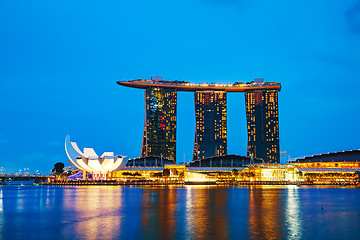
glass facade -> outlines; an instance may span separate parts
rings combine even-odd
[[[280,163],[279,144],[279,133],[278,110],[278,91],[274,90],[258,90],[258,91],[245,92],[246,112],[247,124],[248,140],[247,155],[262,159],[266,162],[275,163]]]
[[[150,88],[145,90],[145,118],[143,139],[141,155],[142,157],[151,156],[160,156],[176,161],[176,117],[177,95],[177,91],[174,89]]]
[[[194,93],[195,104],[196,126],[193,157],[193,160],[203,159],[208,157],[219,156],[223,156],[227,154],[227,96],[225,91],[199,91]]]

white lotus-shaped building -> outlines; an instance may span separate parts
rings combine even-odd
[[[91,173],[94,179],[105,179],[112,173],[123,169],[128,161],[128,157],[124,157],[120,155],[114,156],[114,152],[105,152],[99,157],[95,152],[93,148],[84,148],[84,152],[81,152],[76,143],[70,141],[70,136],[66,136],[65,143],[65,150],[71,164],[87,173]]]

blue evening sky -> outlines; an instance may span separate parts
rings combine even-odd
[[[64,139],[67,134],[82,147],[93,147],[100,156],[105,150],[132,157],[140,156],[144,115],[144,91],[118,86],[115,81],[148,78],[154,75],[163,76],[164,80],[181,80],[196,83],[210,82],[227,83],[238,81],[246,82],[261,77],[270,82],[275,81],[282,84],[279,100],[280,148],[292,158],[328,152],[359,149],[360,124],[360,0],[331,1],[327,0],[309,1],[209,0],[157,1],[106,1],[28,0],[20,1],[2,0],[0,6],[0,165],[10,172],[25,168],[48,172],[58,160],[69,165],[64,149]],[[228,154],[246,155],[247,138],[244,93],[228,93]],[[191,160],[195,127],[193,93],[179,93],[178,98],[177,161]]]

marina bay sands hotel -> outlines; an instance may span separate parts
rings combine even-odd
[[[274,163],[280,163],[279,142],[278,101],[278,93],[281,89],[281,84],[276,82],[263,82],[263,79],[256,79],[252,82],[244,83],[239,82],[232,84],[225,85],[221,84],[194,84],[182,81],[163,81],[161,77],[152,77],[151,80],[146,79],[142,79],[127,81],[118,81],[117,84],[124,86],[145,89],[145,118],[143,140],[141,154],[142,157],[153,156],[161,156],[176,161],[176,147],[177,91],[194,92],[196,125],[193,155],[193,161],[216,156],[223,156],[227,155],[227,92],[245,92],[246,113],[248,140],[247,155],[257,158],[262,158],[265,162]]]

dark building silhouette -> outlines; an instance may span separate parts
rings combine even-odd
[[[307,163],[308,167],[315,166],[321,166],[323,163],[329,167],[331,167],[335,168],[340,166],[345,167],[360,168],[360,149],[358,150],[354,150],[338,152],[326,153],[313,155],[311,156],[306,156],[301,158],[297,158],[296,161],[291,162],[294,164],[298,163],[302,165]],[[334,165],[329,165],[329,163],[331,163]]]
[[[193,156],[193,160],[197,160],[215,156],[222,156],[227,154],[227,96],[225,91],[198,91],[194,93],[195,105],[196,126]]]
[[[192,162],[188,163],[190,167],[243,167],[248,164],[261,163],[263,163],[263,160],[255,158],[252,158],[248,156],[244,156],[231,154],[231,155],[218,156],[210,157],[203,159],[196,160]]]
[[[247,155],[262,159],[266,162],[273,163],[280,163],[279,144],[279,133],[278,110],[278,90],[256,90],[256,91],[245,92],[246,111],[248,140]]]
[[[148,156],[144,157],[137,158],[131,159],[129,159],[127,164],[125,165],[128,167],[164,167],[164,165],[168,164],[172,164],[176,163],[172,160],[165,158],[164,158],[157,156]]]
[[[153,156],[160,156],[176,161],[176,116],[177,96],[177,92],[175,89],[149,88],[145,90],[145,117],[143,139],[141,155],[142,157]]]

